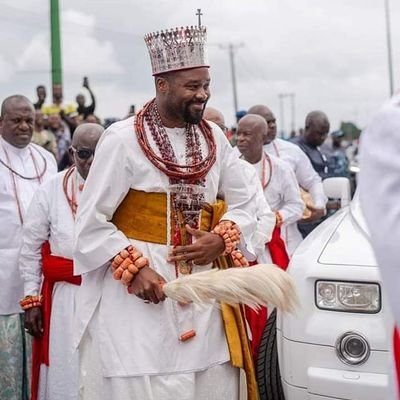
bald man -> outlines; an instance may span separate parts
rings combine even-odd
[[[23,242],[20,259],[20,270],[24,283],[25,296],[34,296],[43,295],[43,304],[25,310],[25,328],[34,337],[32,386],[32,400],[61,400],[66,399],[73,400],[78,398],[78,354],[72,355],[72,323],[75,306],[75,298],[80,282],[80,277],[73,276],[72,249],[75,217],[84,183],[93,160],[97,143],[104,129],[100,124],[84,123],[76,129],[70,150],[74,165],[67,170],[59,173],[39,189],[35,194],[26,218],[23,233]],[[40,288],[42,277],[44,278],[41,293]]]
[[[295,223],[303,216],[304,204],[300,196],[300,190],[293,172],[288,164],[281,160],[264,152],[263,147],[263,141],[268,129],[266,121],[260,115],[248,114],[238,121],[237,138],[237,147],[241,154],[241,158],[248,162],[254,169],[261,184],[264,196],[275,215],[275,222],[272,235],[259,246],[254,245],[258,263],[274,263],[286,271],[289,261],[287,245],[291,244],[291,252],[302,239]],[[263,308],[258,314],[247,310],[246,314],[252,334],[252,340],[251,344],[254,356],[257,357],[259,347],[267,317],[267,310]],[[263,228],[258,225],[257,232]],[[281,236],[281,230],[285,234]]]
[[[256,200],[257,208],[256,206],[257,229],[252,236],[252,245],[255,255],[259,257],[258,262],[263,263],[272,262],[265,251],[265,243],[271,239],[272,234],[275,224],[275,215],[273,214],[269,205],[265,200],[264,192],[260,184],[258,184],[259,178],[253,167],[246,160],[241,160],[241,167],[240,167],[247,176],[247,180],[252,183],[252,186],[256,188],[257,192]],[[225,119],[223,114],[218,110],[208,106],[205,110],[203,117],[207,120],[213,122],[218,125],[221,129],[225,128]],[[234,150],[240,158],[241,154],[236,145],[235,145]]]
[[[18,301],[23,297],[23,284],[18,269],[18,257],[21,245],[22,225],[26,217],[26,211],[34,193],[42,182],[44,182],[57,172],[56,162],[53,155],[41,147],[31,143],[34,126],[35,114],[33,105],[26,97],[19,95],[14,95],[5,99],[1,105],[0,128],[0,257],[0,380],[0,399],[23,400],[29,389],[27,375],[30,364],[30,341],[23,329],[23,314]]]
[[[220,127],[223,132],[227,131],[226,130],[225,121],[224,115],[218,110],[212,107],[206,107],[203,116],[204,119],[208,120],[213,122]]]
[[[296,144],[300,147],[310,160],[315,171],[319,174],[322,179],[328,178],[328,162],[326,156],[320,151],[320,147],[325,141],[329,132],[330,126],[329,120],[326,114],[321,111],[311,111],[306,117],[304,134],[301,136],[293,138],[292,142]]]
[[[312,111],[306,116],[305,123],[305,127],[303,135],[292,139],[292,142],[299,146],[302,151],[306,154],[316,172],[320,176],[322,180],[329,177],[328,164],[328,158],[321,152],[320,147],[326,139],[329,132],[330,126],[329,120],[326,114],[321,111]],[[304,238],[321,223],[325,219],[339,208],[340,208],[340,203],[336,200],[329,200],[326,204],[326,209],[328,210],[328,214],[314,221],[306,221],[298,226]]]
[[[214,108],[210,107],[206,107],[205,112],[204,110],[203,118],[209,121],[211,121],[218,125],[224,133],[226,137],[233,146],[234,138],[235,140],[232,130],[228,129],[226,125],[225,124],[225,119],[223,114],[218,110]],[[236,151],[236,147],[234,147],[235,152]]]
[[[268,133],[268,125],[264,118],[258,115],[252,114],[247,114],[238,122],[237,139],[237,146],[242,155],[242,158],[251,164],[256,170],[262,185],[264,195],[269,205],[276,215],[276,226],[282,233],[282,239],[284,240],[287,253],[291,254],[297,246],[302,240],[301,236],[297,229],[296,223],[302,216],[304,209],[304,204],[300,196],[300,189],[293,172],[289,164],[282,160],[266,153],[263,148],[263,142],[265,137]],[[271,262],[271,254],[264,254],[267,250],[265,244],[258,254],[258,262]],[[288,267],[272,257],[272,261],[284,268]]]
[[[266,105],[255,105],[249,109],[249,113],[260,115],[265,119],[268,125],[268,131],[264,138],[264,149],[267,153],[275,156],[289,163],[294,172],[300,187],[307,191],[311,196],[313,204],[307,204],[307,222],[312,222],[321,219],[326,213],[326,204],[328,200],[324,193],[321,178],[314,169],[309,159],[303,151],[295,144],[285,140],[276,137],[277,133],[276,118],[272,111]]]

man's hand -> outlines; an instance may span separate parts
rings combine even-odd
[[[165,279],[154,270],[148,266],[141,269],[135,276],[132,282],[128,288],[128,292],[137,296],[143,300],[151,303],[157,304],[161,301],[165,301],[166,297],[162,289],[162,285],[166,283]]]
[[[27,309],[25,312],[25,319],[24,326],[28,333],[33,336],[37,338],[39,338],[43,335],[42,312],[41,307],[34,307]]]
[[[339,210],[341,206],[341,201],[339,200],[329,200],[326,205],[327,210]]]
[[[212,262],[225,251],[225,241],[217,234],[198,230],[192,228],[188,225],[186,225],[187,232],[193,236],[197,240],[193,244],[182,246],[177,246],[173,248],[168,258],[167,262],[190,261],[198,265],[205,265]]]
[[[310,223],[316,221],[320,219],[326,215],[326,209],[324,208],[316,208],[310,205],[307,205],[307,211],[308,209],[311,213],[311,214],[308,218],[304,218],[298,221],[298,223]]]

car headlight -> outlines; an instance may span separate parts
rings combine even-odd
[[[379,284],[373,283],[368,283],[332,281],[317,281],[315,287],[315,298],[316,306],[321,309],[328,310],[361,313],[378,313],[381,308],[381,296]]]

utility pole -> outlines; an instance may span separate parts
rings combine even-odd
[[[289,93],[288,96],[290,97],[291,105],[291,130],[292,132],[296,130],[295,113],[295,93]]]
[[[51,59],[52,83],[53,87],[56,84],[62,84],[62,71],[61,48],[60,21],[59,8],[59,0],[50,0],[50,15],[51,37]]]
[[[228,45],[220,45],[218,46],[222,49],[228,49],[229,53],[230,63],[231,74],[232,84],[233,93],[234,111],[235,121],[236,119],[236,114],[238,110],[238,98],[236,80],[235,59],[235,50],[245,45],[242,43],[237,44],[229,43]]]
[[[286,95],[282,93],[278,94],[279,99],[279,103],[280,117],[279,116],[280,124],[280,128],[279,133],[281,138],[284,138],[285,125],[284,122],[284,99]]]
[[[385,10],[386,28],[387,48],[388,54],[388,58],[389,80],[389,84],[390,96],[392,96],[394,92],[393,72],[392,53],[391,34],[390,17],[389,0],[384,0],[385,2]]]
[[[283,139],[284,137],[285,130],[284,115],[284,99],[288,97],[290,98],[291,108],[291,130],[295,132],[295,124],[296,126],[295,119],[295,93],[279,93],[278,95],[279,99],[280,117],[280,135]]]

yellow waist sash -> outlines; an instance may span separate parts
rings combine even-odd
[[[167,244],[167,197],[165,193],[148,193],[131,189],[114,214],[111,222],[129,238],[152,243]],[[247,381],[248,400],[258,400],[258,391],[254,366],[247,335],[243,314],[240,306],[230,306],[222,303],[221,310],[232,366],[245,369]],[[226,211],[225,201],[219,200],[212,205],[206,204],[203,208],[201,215],[201,230],[208,231],[212,230]],[[215,267],[223,269],[231,266],[227,258],[221,256],[215,262]]]
[[[131,189],[123,201],[113,215],[112,222],[129,238],[154,243],[163,244],[167,244],[167,197],[165,193],[148,193]],[[206,231],[212,230],[226,210],[225,201],[219,200],[212,205],[205,204],[201,213],[201,224],[200,229]]]

